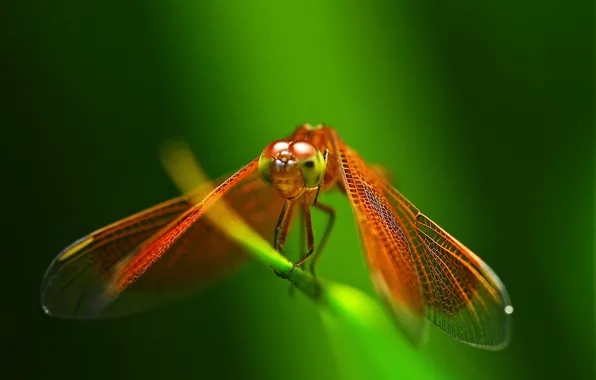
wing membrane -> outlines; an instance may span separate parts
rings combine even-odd
[[[466,247],[421,213],[416,216],[416,227],[425,244],[417,250],[419,255],[424,257],[424,269],[429,275],[431,284],[438,284],[430,287],[425,297],[429,305],[426,309],[426,316],[449,335],[457,339],[479,347],[497,350],[506,346],[509,342],[511,329],[510,327],[511,319],[507,311],[510,306],[510,300],[504,285],[490,267]]]
[[[224,200],[260,233],[267,238],[271,237],[282,202],[258,177],[256,162],[251,163],[226,180],[215,181],[213,185],[218,187],[212,192],[201,188],[191,194],[176,198],[101,229],[74,243],[57,256],[46,273],[42,287],[42,304],[49,314],[65,317],[90,318],[121,315],[143,310],[191,293],[239,267],[247,259],[240,248],[204,218],[204,213],[212,203]]]
[[[415,344],[423,340],[425,328],[419,317],[424,316],[452,337],[468,344],[482,348],[497,350],[506,346],[510,336],[510,300],[505,287],[490,267],[466,247],[429,219],[401,194],[365,164],[361,158],[335,136],[335,144],[344,184],[353,206],[364,243],[374,283],[393,311],[397,321]]]
[[[391,310],[396,322],[413,344],[418,345],[425,339],[426,323],[424,316],[424,305],[418,271],[420,264],[415,262],[417,258],[412,251],[412,239],[417,239],[415,232],[405,220],[396,216],[395,211],[386,200],[381,189],[381,179],[371,170],[348,148],[335,135],[334,148],[338,155],[338,162],[343,179],[343,183],[353,208],[361,236],[374,285]]]

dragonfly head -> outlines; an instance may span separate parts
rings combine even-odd
[[[299,197],[305,190],[317,188],[321,182],[324,176],[326,168],[326,164],[322,154],[317,148],[307,141],[290,141],[278,140],[269,144],[263,151],[259,160],[259,171],[264,181],[275,189],[283,198],[288,199]]]

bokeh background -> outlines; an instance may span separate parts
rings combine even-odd
[[[157,149],[168,138],[187,140],[210,175],[217,176],[233,171],[258,154],[269,141],[286,136],[299,122],[328,123],[369,162],[382,163],[395,175],[395,185],[423,211],[486,260],[506,283],[515,307],[514,334],[510,347],[501,352],[487,352],[461,345],[433,327],[428,345],[416,351],[405,346],[393,365],[408,374],[423,356],[431,366],[420,373],[429,378],[488,379],[592,378],[594,369],[594,242],[593,29],[593,2],[544,1],[539,4],[510,1],[388,2],[303,2],[291,5],[261,0],[229,2],[137,1],[16,2],[2,6],[2,84],[4,95],[2,124],[4,243],[1,364],[6,378],[145,378],[335,379],[345,377],[346,359],[336,355],[315,307],[301,296],[289,297],[286,284],[261,265],[252,264],[232,278],[179,303],[129,318],[89,323],[58,320],[42,315],[38,301],[41,276],[52,258],[71,241],[108,223],[178,194],[160,164]],[[347,199],[331,194],[324,198],[337,209],[339,221],[318,269],[319,275],[373,293]]]

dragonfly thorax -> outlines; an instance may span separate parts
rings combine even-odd
[[[280,196],[286,199],[292,199],[300,196],[307,190],[315,189],[320,185],[325,173],[326,165],[324,158],[320,151],[308,141],[291,141],[277,140],[268,145],[263,151],[259,160],[259,171],[264,181],[271,186],[278,192]]]

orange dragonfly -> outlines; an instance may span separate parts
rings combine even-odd
[[[212,191],[199,190],[163,203],[98,230],[70,245],[55,258],[48,269],[43,280],[41,300],[44,311],[50,315],[69,318],[101,318],[137,312],[190,293],[238,268],[247,258],[238,245],[210,223],[204,214],[216,202],[224,201],[262,236],[273,239],[274,249],[282,252],[295,212],[300,212],[305,224],[307,250],[292,270],[311,257],[310,270],[314,275],[314,266],[332,227],[335,214],[333,209],[318,200],[321,192],[337,189],[346,194],[354,212],[374,284],[398,325],[413,342],[421,342],[428,319],[456,340],[478,347],[495,350],[505,347],[509,341],[512,307],[505,287],[492,269],[470,250],[423,214],[387,181],[381,173],[373,169],[328,126],[304,124],[298,127],[288,138],[270,143],[259,156],[228,178],[214,181]],[[316,251],[310,211],[314,207],[329,215],[329,222]],[[115,295],[106,296],[106,286],[116,290]]]

